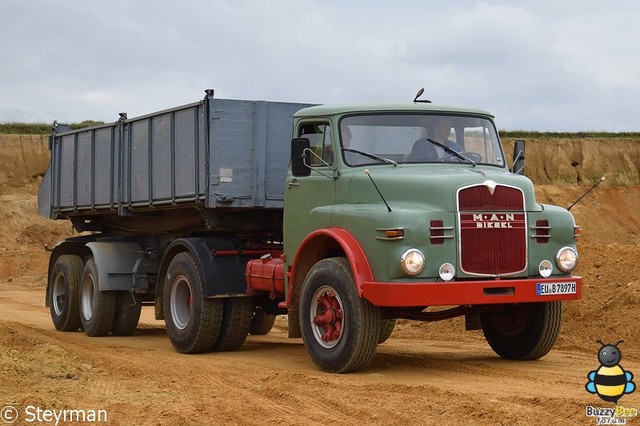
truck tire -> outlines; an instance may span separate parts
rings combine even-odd
[[[63,255],[58,257],[52,269],[49,279],[49,289],[48,293],[51,318],[56,329],[60,331],[77,331],[81,325],[80,319],[78,290],[84,266],[82,260],[79,256],[71,255]]]
[[[552,348],[561,329],[562,317],[562,301],[553,301],[552,302],[526,303],[511,306],[507,311],[502,311],[490,314],[481,314],[481,320],[482,328],[488,343],[497,354],[504,358],[516,360],[532,360],[540,358],[547,354]]]
[[[224,311],[220,333],[213,348],[214,351],[231,351],[240,348],[246,339],[251,325],[253,314],[253,299],[248,297],[234,297],[224,299]]]
[[[133,294],[128,291],[118,291],[116,294],[116,307],[114,319],[111,329],[111,333],[116,336],[131,336],[137,327],[141,313],[142,305],[142,296],[138,294]]]
[[[190,354],[210,351],[216,342],[220,332],[223,315],[223,299],[210,299],[204,297],[204,283],[194,258],[190,252],[181,252],[174,257],[168,267],[164,288],[164,313],[166,327],[171,343],[178,352]]]
[[[273,327],[275,322],[276,316],[271,314],[267,314],[262,308],[258,307],[254,310],[249,332],[252,335],[265,335],[269,333]]]
[[[380,334],[378,344],[381,344],[388,340],[392,333],[395,327],[397,320],[395,319],[381,319],[381,325]]]
[[[303,339],[307,352],[318,367],[327,372],[344,373],[357,371],[367,366],[375,352],[380,336],[381,321],[379,309],[357,295],[348,261],[344,258],[329,258],[320,261],[313,266],[306,277],[302,287],[299,307],[300,311],[300,323]]]
[[[86,262],[81,279],[79,293],[80,317],[82,326],[86,334],[93,337],[108,335],[114,320],[116,308],[116,293],[112,291],[100,291],[97,270],[94,260],[91,258]]]

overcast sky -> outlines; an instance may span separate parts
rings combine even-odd
[[[320,103],[411,101],[420,86],[434,103],[485,109],[495,114],[499,129],[553,131],[640,131],[640,2],[636,0],[571,0],[487,1],[400,0],[380,2],[359,0],[186,0],[77,1],[0,0],[0,122],[77,122],[89,119],[110,122],[117,120],[118,112],[126,112],[132,117],[200,100],[206,88],[215,88],[216,97]]]

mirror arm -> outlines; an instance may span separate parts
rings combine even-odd
[[[336,169],[331,165],[327,163],[324,159],[317,155],[314,151],[309,148],[304,148],[303,153],[308,152],[322,163],[322,165],[329,167],[333,172],[331,175],[315,168],[308,164],[303,160],[305,166],[309,167],[313,171],[331,179],[336,179],[337,177],[336,173]]]
[[[523,158],[522,151],[519,151],[517,155],[514,159],[513,161],[512,168],[513,173],[518,174],[525,168],[523,167],[522,166],[519,170],[515,170],[515,167],[519,159]]]

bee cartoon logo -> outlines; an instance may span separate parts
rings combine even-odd
[[[629,394],[634,392],[636,387],[632,380],[634,376],[630,371],[626,371],[619,365],[622,355],[618,345],[624,341],[619,341],[615,344],[604,344],[601,340],[596,341],[602,345],[598,353],[598,359],[601,365],[597,370],[592,371],[587,374],[589,380],[585,386],[587,392],[598,395],[604,401],[616,403],[625,394]]]

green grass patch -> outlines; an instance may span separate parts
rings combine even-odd
[[[640,139],[640,132],[549,132],[527,131],[518,130],[514,131],[508,131],[503,130],[499,131],[501,138],[528,139],[547,139],[551,138],[568,139],[585,139],[589,138],[610,139]]]
[[[44,135],[49,135],[52,131],[52,124],[40,123],[19,123],[14,122],[10,123],[0,123],[0,134],[23,134]],[[79,123],[72,123],[68,125],[73,129],[77,129],[99,125],[106,124],[103,122],[90,120],[86,120]]]
[[[51,133],[52,128],[51,124],[39,123],[0,123],[0,134],[26,134],[43,135]]]

